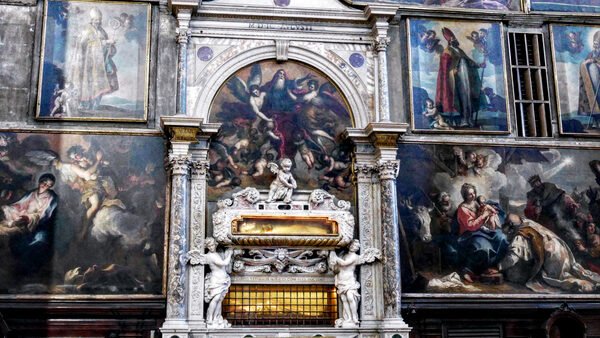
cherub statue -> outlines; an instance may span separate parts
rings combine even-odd
[[[192,250],[187,254],[186,261],[193,265],[203,264],[210,266],[210,271],[205,278],[205,302],[209,303],[206,315],[206,321],[209,328],[224,328],[232,326],[222,316],[222,302],[226,295],[231,284],[231,280],[228,271],[234,251],[230,248],[226,249],[223,253],[216,252],[217,244],[214,238],[209,237],[205,239],[205,245],[209,252],[205,254],[198,250]]]
[[[353,240],[348,247],[348,253],[342,257],[338,257],[335,251],[331,251],[329,257],[329,266],[335,274],[335,283],[342,305],[342,318],[337,319],[335,323],[336,327],[350,328],[359,326],[358,311],[358,303],[360,299],[360,295],[359,291],[360,285],[355,276],[355,270],[357,266],[367,263],[372,263],[377,259],[381,259],[381,252],[375,248],[367,248],[362,255],[358,255],[357,252],[360,248],[360,244],[358,240]]]
[[[268,163],[269,169],[277,176],[270,185],[270,189],[267,201],[268,203],[279,200],[283,200],[284,203],[291,203],[293,190],[297,188],[297,184],[291,172],[292,162],[288,157],[281,160],[281,170],[277,164],[272,162]]]

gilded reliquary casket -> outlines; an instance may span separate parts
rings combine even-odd
[[[345,246],[353,239],[354,229],[354,218],[350,211],[350,203],[340,200],[336,201],[333,196],[322,190],[316,190],[311,193],[307,201],[294,201],[288,204],[277,202],[268,203],[261,200],[259,192],[253,188],[247,188],[237,193],[233,194],[232,199],[219,200],[217,212],[213,213],[213,230],[215,239],[222,244],[263,247],[268,246],[281,246],[318,247],[329,248]]]

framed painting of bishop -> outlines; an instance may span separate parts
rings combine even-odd
[[[413,130],[420,132],[467,133],[480,134],[486,133],[505,134],[509,132],[506,95],[506,84],[503,36],[501,25],[497,23],[447,21],[424,19],[412,19],[408,21],[411,94],[411,119]]]

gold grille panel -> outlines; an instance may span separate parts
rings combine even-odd
[[[336,287],[328,285],[253,285],[233,284],[223,302],[223,315],[233,326],[333,326],[338,314]]]

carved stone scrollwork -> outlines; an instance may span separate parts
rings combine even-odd
[[[263,249],[245,250],[234,258],[234,263],[233,270],[236,272],[260,272],[269,273],[273,272],[284,273],[326,273],[328,269],[326,261],[330,251],[322,250],[317,251],[311,250],[302,250],[304,249],[295,250],[283,248],[275,249]]]
[[[335,202],[334,196],[321,189],[317,189],[312,192],[309,197],[309,202],[313,210],[325,209],[332,210],[349,211],[351,206],[350,203],[346,201],[340,200],[336,203]]]
[[[254,188],[247,188],[232,195],[231,199],[220,200],[217,204],[217,210],[213,215],[213,236],[219,243],[227,245],[242,245],[260,247],[265,245],[272,246],[312,246],[327,247],[347,245],[353,238],[354,232],[354,217],[350,211],[350,202],[337,200],[330,194],[322,190],[313,191],[308,202],[296,201],[289,203],[269,202],[261,200],[260,193]],[[295,232],[291,233],[283,233],[276,229],[268,229],[267,225],[260,225],[260,229],[251,224],[270,223],[264,219],[281,218],[282,210],[285,210],[285,221],[307,222],[308,218],[316,222],[320,222],[329,229],[328,234]],[[272,236],[263,236],[269,232]],[[285,209],[281,209],[282,205]]]

